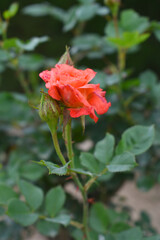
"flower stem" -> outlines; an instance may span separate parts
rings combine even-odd
[[[87,192],[97,179],[99,177],[106,173],[108,170],[109,169],[105,168],[100,172],[100,174],[92,178],[85,184],[84,188],[86,192]]]
[[[66,162],[60,149],[60,147],[58,141],[57,134],[55,131],[54,133],[50,133],[52,134],[52,138],[56,152],[59,158],[63,165],[67,164],[66,163]]]
[[[65,143],[67,151],[67,156],[68,154],[69,161],[71,161],[70,165],[72,169],[73,167],[74,169],[74,155],[72,145],[72,140],[71,125],[71,121],[70,119],[65,127],[65,134],[64,132],[65,136]]]
[[[28,85],[27,81],[25,79],[24,75],[21,71],[20,68],[19,70],[17,66],[17,71],[16,71],[18,78],[19,82],[21,85],[21,86],[23,89],[27,97],[29,97],[31,94],[31,92]]]
[[[85,237],[86,240],[90,240],[90,238],[88,228],[88,204],[87,193],[84,188],[79,179],[76,173],[71,173],[74,181],[78,186],[83,198],[83,230]],[[71,125],[71,119],[67,124],[65,128],[65,142],[67,150],[68,157],[71,162],[71,168],[74,168],[74,157],[72,145]]]

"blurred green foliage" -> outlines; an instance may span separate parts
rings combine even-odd
[[[4,91],[0,93],[0,156],[1,160],[0,171],[0,210],[1,216],[5,213],[4,221],[0,223],[0,229],[8,228],[7,233],[2,231],[2,239],[10,240],[10,231],[13,232],[14,240],[20,239],[21,228],[12,221],[8,223],[8,216],[16,222],[24,226],[28,226],[35,223],[38,230],[46,236],[53,237],[58,234],[60,225],[68,226],[72,218],[71,213],[75,210],[74,216],[80,217],[81,213],[79,209],[75,209],[76,202],[68,196],[69,201],[66,200],[66,194],[59,184],[65,185],[65,178],[57,175],[66,175],[68,165],[61,168],[52,145],[48,127],[41,122],[35,109],[29,106],[38,107],[40,96],[39,92],[42,85],[38,76],[40,71],[54,66],[60,56],[64,51],[65,45],[69,46],[75,64],[80,67],[90,67],[98,72],[92,83],[100,83],[101,87],[107,91],[107,100],[112,102],[112,107],[99,121],[96,126],[86,117],[86,133],[82,135],[82,128],[79,120],[75,120],[73,124],[73,138],[75,142],[80,142],[86,139],[93,139],[94,148],[80,154],[80,150],[75,146],[76,172],[83,175],[82,180],[85,181],[98,176],[105,167],[109,171],[97,180],[99,188],[95,190],[96,186],[91,187],[89,194],[92,198],[96,195],[96,200],[108,201],[103,195],[104,188],[108,195],[114,194],[126,179],[134,178],[138,171],[137,187],[144,191],[151,189],[160,179],[159,147],[160,143],[160,85],[158,76],[159,72],[157,57],[157,51],[160,39],[160,25],[158,21],[158,1],[123,1],[118,15],[114,19],[109,7],[104,5],[103,1],[85,0],[78,1],[51,1],[47,3],[40,1],[26,1],[11,4],[11,0],[1,2],[0,34],[2,38],[0,42],[0,87]],[[154,237],[147,237],[151,233],[155,233],[146,215],[142,214],[141,219],[135,224],[143,228],[146,235],[137,227],[130,230],[129,219],[129,214],[125,212],[118,213],[112,208],[107,208],[103,203],[99,202],[91,206],[89,221],[93,240],[102,239],[120,240],[132,237],[138,240],[158,240],[160,236]],[[82,231],[70,229],[75,240],[82,239]],[[120,174],[115,175],[115,172],[129,171],[136,166],[135,155],[138,165],[134,173]],[[52,176],[48,176],[47,172],[43,165],[47,166]],[[25,198],[25,202],[20,199],[21,195]],[[60,142],[62,137],[59,130],[59,136]],[[155,139],[153,124],[155,128]],[[61,146],[64,151],[63,142]],[[51,204],[55,201],[55,205]]]

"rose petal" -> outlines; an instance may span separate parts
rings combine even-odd
[[[50,80],[51,76],[51,72],[47,70],[44,71],[39,74],[40,78],[41,78],[46,82],[48,82]]]
[[[70,112],[70,116],[74,118],[77,118],[84,115],[89,115],[93,120],[94,118],[95,124],[98,120],[98,117],[95,115],[94,110],[93,108],[70,108],[68,109]]]
[[[59,85],[58,87],[60,95],[61,95],[63,103],[68,107],[76,107],[76,108],[85,106],[88,107],[90,106],[82,94],[76,89],[69,85]]]
[[[91,111],[89,108],[70,108],[68,109],[70,112],[70,116],[74,118],[75,118],[85,115],[89,115]]]
[[[88,68],[83,71],[84,73],[84,78],[85,78],[87,82],[85,83],[87,83],[93,79],[95,77],[96,73],[96,72],[91,69]]]
[[[88,102],[89,102],[91,106],[93,106],[97,113],[101,115],[102,114],[103,114],[108,111],[108,110],[111,105],[110,101],[108,104],[106,100],[103,96],[100,96],[102,95],[98,92],[95,92],[91,93],[88,97]]]
[[[61,100],[61,97],[58,90],[57,86],[51,86],[49,90],[48,89],[48,94],[53,98],[57,100]]]
[[[65,64],[56,64],[56,66],[55,66],[58,71],[58,74],[60,78],[60,82],[64,84],[66,84],[66,82],[70,85],[76,88],[80,87],[87,84],[87,83],[93,79],[96,74],[92,69],[80,70],[77,69],[72,66]]]
[[[69,110],[72,117],[78,117],[84,115],[89,115],[96,122],[98,121],[98,117],[96,116],[95,111],[99,114],[104,114],[108,109],[111,105],[111,103],[107,103],[105,96],[105,92],[100,88],[100,84],[88,84],[94,77],[96,73],[92,69],[80,70],[77,69],[72,66],[65,64],[58,64],[48,72],[48,70],[41,72],[39,76],[46,82],[46,88],[49,88],[48,92],[51,97],[57,100],[62,102]]]

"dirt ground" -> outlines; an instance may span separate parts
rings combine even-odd
[[[147,192],[145,192],[139,191],[134,182],[127,181],[123,186],[112,199],[112,202],[120,206],[127,206],[131,208],[132,210],[132,217],[134,220],[138,220],[141,211],[144,211],[148,213],[151,219],[152,225],[160,234],[160,185],[157,185]]]

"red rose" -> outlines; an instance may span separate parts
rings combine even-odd
[[[70,112],[70,116],[74,118],[79,117],[83,115],[89,115],[96,122],[98,121],[98,117],[95,114],[95,110],[99,114],[103,114],[108,111],[108,110],[112,103],[106,101],[105,96],[105,92],[100,88],[100,84],[87,84],[92,80],[96,74],[92,69],[79,70],[70,65],[64,64],[57,64],[51,71],[45,70],[38,75],[46,82],[46,88],[49,88],[48,93],[52,98],[62,102],[66,106]]]

